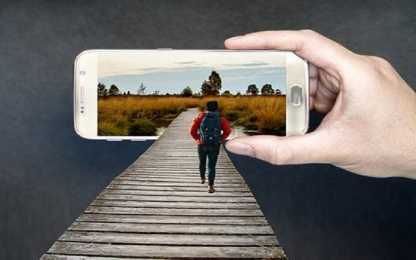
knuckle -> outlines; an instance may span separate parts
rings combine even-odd
[[[386,68],[390,68],[392,67],[390,63],[385,59],[377,56],[370,56],[370,58],[376,66]]]
[[[302,35],[307,38],[312,39],[318,40],[321,41],[325,41],[329,40],[328,38],[317,32],[313,30],[308,29],[304,29],[299,31],[301,35]]]
[[[396,74],[394,69],[392,65],[386,59],[376,56],[364,56],[365,61],[366,59],[367,69],[368,71],[373,73],[376,77],[389,78],[393,78]]]
[[[288,144],[287,142],[283,141],[275,144],[274,149],[273,159],[273,163],[277,165],[282,165],[291,163],[291,162],[293,158],[293,154],[292,150]]]
[[[370,66],[374,67],[376,69],[391,69],[392,67],[390,63],[385,59],[377,56],[364,56],[367,60]]]
[[[307,35],[313,35],[315,36],[320,35],[320,34],[313,30],[309,29],[304,29],[300,30],[301,33]]]

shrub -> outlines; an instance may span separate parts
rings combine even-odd
[[[105,136],[120,136],[125,135],[124,131],[120,128],[111,123],[105,122],[98,124],[98,135]]]
[[[156,125],[151,121],[147,119],[138,119],[133,123],[132,123],[128,129],[128,134],[131,136],[151,136],[156,135],[157,129]]]
[[[234,110],[230,110],[228,111],[224,111],[222,114],[222,116],[226,118],[227,120],[231,121],[235,121],[244,115],[243,114],[241,111]]]

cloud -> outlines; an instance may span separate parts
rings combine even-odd
[[[240,64],[240,66],[249,67],[253,67],[266,66],[271,65],[273,64],[262,62],[252,62],[254,63],[250,63]]]
[[[176,64],[194,64],[197,62],[193,61],[181,61],[177,62],[173,62]]]

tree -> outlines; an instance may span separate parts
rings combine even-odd
[[[223,95],[231,95],[231,92],[229,90],[225,90],[222,94]]]
[[[126,92],[123,92],[123,95],[126,95]]]
[[[147,93],[146,87],[147,89],[147,87],[142,84],[144,83],[141,83],[138,90],[137,89],[137,94],[140,95],[146,95]]]
[[[240,91],[239,90],[236,94],[236,96],[241,96],[242,95]]]
[[[109,91],[108,90],[109,94],[110,95],[117,95],[119,94],[119,90],[117,86],[113,84],[112,86],[111,84]]]
[[[160,94],[160,90],[155,90],[153,94],[154,95],[159,95]]]
[[[257,95],[259,91],[255,84],[250,84],[252,85],[249,85],[246,91],[246,94]]]
[[[274,93],[274,91],[271,84],[265,84],[261,89],[261,94],[264,95],[270,95]]]
[[[219,94],[222,87],[222,82],[221,78],[217,72],[216,71],[212,71],[210,76],[209,78],[209,82],[210,82],[213,89],[216,93],[217,94]]]
[[[108,91],[107,91],[106,87],[103,83],[99,83],[98,86],[98,96],[107,96]]]
[[[275,95],[282,95],[282,93],[280,89],[276,89],[275,91]]]
[[[193,93],[192,89],[188,86],[182,90],[181,95],[181,96],[186,97],[190,97],[194,94]]]
[[[127,95],[131,95],[130,91],[127,91]]]
[[[201,90],[202,95],[217,95],[219,94],[222,87],[222,81],[220,76],[217,72],[213,70],[207,82],[206,80],[202,83]]]
[[[201,86],[201,93],[204,95],[210,95],[212,92],[212,88],[208,81],[204,80],[204,81]]]

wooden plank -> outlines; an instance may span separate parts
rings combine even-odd
[[[212,198],[214,202],[217,197],[224,197],[224,199],[232,197],[248,197],[252,198],[252,194],[242,191],[226,192],[222,192],[219,187],[214,194],[210,194],[204,191],[204,187],[197,186],[196,188],[200,189],[200,191],[182,191],[172,190],[174,191],[166,190],[161,191],[157,190],[137,190],[127,191],[116,187],[120,187],[114,184],[112,185],[116,189],[109,189],[104,191],[105,194],[131,194],[149,196],[172,196],[174,200],[175,196],[187,197],[193,200],[191,201],[197,201],[193,198],[205,197],[206,198]],[[146,186],[131,185],[125,184],[122,186],[136,187],[141,188]],[[166,188],[176,188],[178,187],[151,186],[149,187]],[[189,188],[185,186],[183,187],[179,187],[184,189]]]
[[[208,196],[198,196],[190,197],[188,192],[181,192],[185,194],[182,197],[177,191],[174,195],[170,193],[164,192],[149,191],[133,190],[115,190],[110,192],[110,190],[107,190],[96,198],[101,199],[129,200],[156,201],[188,202],[205,203],[207,202],[212,203],[245,203],[243,202],[251,203],[256,201],[253,197],[244,195],[240,196],[218,196],[220,195],[210,197]],[[231,193],[234,195],[236,193]]]
[[[153,178],[155,177],[142,177],[128,176],[122,175],[118,177],[114,180],[126,181],[143,182],[174,182],[189,183],[198,184],[202,187],[200,183],[200,177],[198,176],[194,178],[171,177]],[[245,184],[245,180],[241,179],[230,178],[226,180],[221,178],[215,178],[215,183],[228,184],[228,183],[233,184]],[[205,177],[208,179],[208,176]]]
[[[114,232],[137,233],[164,234],[168,234],[172,233],[179,234],[191,234],[214,235],[274,235],[273,231],[270,226],[266,225],[262,226],[254,225],[213,225],[209,224],[201,225],[175,224],[157,224],[125,223],[117,223],[81,222],[75,222],[67,229],[74,231],[97,231]]]
[[[115,179],[116,180],[122,182],[122,181],[136,183],[149,183],[153,182],[162,183],[171,183],[196,184],[201,187],[205,187],[204,186],[200,184],[200,180],[199,176],[193,179],[187,178],[176,177],[166,178],[162,178],[140,177],[120,176]],[[215,184],[218,186],[226,185],[230,184],[234,185],[235,184],[241,184],[246,185],[245,181],[241,179],[240,180],[236,179],[232,179],[226,180],[218,178],[215,179]],[[207,182],[208,180],[208,176],[206,176]]]
[[[200,178],[199,174],[191,174],[193,175],[185,174],[180,174],[164,173],[152,174],[139,172],[133,173],[128,172],[121,174],[118,178],[126,179],[127,178],[139,178],[162,179],[166,179],[164,178],[173,179],[171,178],[188,179],[194,181],[199,182]],[[215,181],[220,180],[239,180],[244,181],[244,179],[239,176],[240,175],[234,174],[232,175],[222,175],[216,176]],[[206,174],[206,177],[208,177],[208,174]]]
[[[48,254],[50,253],[43,255],[41,259],[39,260],[127,260],[147,260],[158,259],[160,260],[160,258],[145,258],[127,257],[129,258],[121,257],[123,258],[117,257],[96,256],[76,255],[72,255],[52,254]]]
[[[113,183],[108,186],[110,188],[103,192],[116,192],[126,190],[122,188],[128,188],[128,190],[137,190],[131,193],[134,194],[146,195],[165,196],[179,196],[202,197],[208,197],[212,198],[219,197],[249,197],[253,195],[247,191],[249,191],[248,187],[216,187],[216,192],[211,194],[206,191],[207,186],[205,185],[187,187],[189,186],[160,185],[140,185],[129,183],[117,184],[119,183]]]
[[[155,176],[162,175],[166,175],[166,174],[174,176],[185,176],[197,178],[200,176],[199,171],[195,170],[188,171],[186,170],[179,171],[171,170],[167,170],[142,169],[138,170],[126,170],[125,173],[127,175],[144,174],[148,176],[151,175]],[[242,176],[237,172],[227,171],[223,171],[217,170],[216,173],[216,177],[237,177],[237,178]],[[208,172],[206,174],[208,177]]]
[[[224,224],[229,225],[267,225],[268,223],[264,217],[241,217],[219,216],[166,216],[144,215],[126,215],[118,214],[120,215],[108,214],[95,214],[85,213],[80,216],[77,219],[78,222],[102,222],[125,223],[144,223],[142,224],[150,223],[157,224],[155,223],[164,224],[195,224],[199,225],[203,224],[222,225]]]
[[[66,231],[57,241],[83,242],[98,243],[136,244],[142,245],[146,244],[153,245],[177,245],[182,246],[192,245],[207,246],[215,246],[219,245],[224,246],[252,246],[256,245],[263,246],[274,246],[279,245],[277,239],[273,236],[269,236],[249,235],[245,236],[237,235],[199,235],[165,234],[152,234],[150,237],[148,234],[132,233],[102,232],[74,231]]]
[[[150,159],[151,162],[143,164],[143,166],[149,165],[153,166],[157,165],[158,166],[168,166],[166,167],[173,166],[184,166],[190,168],[199,168],[199,161],[198,157],[195,157],[195,160],[186,160],[185,161],[183,157],[179,157],[175,160],[169,160],[167,161],[163,160],[159,160],[153,161],[155,160]],[[229,168],[234,169],[234,165],[230,162],[218,161],[217,162],[216,166],[220,168]]]
[[[233,247],[229,246],[219,247],[197,246],[167,246],[139,245],[131,245],[97,244],[73,242],[63,242],[57,241],[48,252],[53,253],[80,255],[97,256],[128,257],[154,257],[185,258],[199,259],[214,258],[226,259],[233,258],[258,259],[272,258],[277,259],[286,259],[282,250],[278,247]]]
[[[96,206],[128,207],[149,208],[154,208],[191,209],[259,209],[258,203],[206,203],[184,202],[171,202],[173,201],[165,202],[151,202],[145,201],[123,200],[105,200],[97,199],[90,204]]]
[[[187,187],[191,186],[195,187],[199,187],[203,188],[200,183],[196,182],[191,183],[173,182],[153,182],[143,181],[139,182],[122,180],[118,179],[116,179],[111,182],[113,184],[122,184],[127,185],[125,184],[147,186],[145,185],[152,186],[166,186],[183,187]],[[245,185],[245,183],[225,183],[220,185],[222,186],[220,187],[240,187]],[[219,187],[219,184],[215,186]]]
[[[153,166],[149,165],[143,165],[143,167],[129,169],[129,171],[136,172],[144,172],[142,171],[151,172],[163,172],[184,173],[192,173],[198,175],[199,175],[199,171],[198,167],[177,166],[173,167],[172,165],[155,165]],[[233,168],[220,167],[216,168],[216,173],[227,174],[240,174]],[[206,172],[207,174],[208,172],[208,167]]]
[[[111,185],[107,186],[107,190],[114,190],[112,189],[121,190],[145,190],[164,191],[201,191],[201,187],[172,187],[154,186],[150,186],[122,185],[118,184],[116,185]],[[219,192],[223,193],[230,192],[241,192],[250,193],[247,195],[251,195],[251,191],[246,187],[234,187],[230,188],[222,187],[221,188]]]
[[[147,164],[143,164],[141,168],[154,169],[168,169],[168,170],[173,168],[172,165],[166,164],[156,164],[158,165],[148,163]],[[187,169],[196,170],[196,164],[195,167],[190,167],[189,165],[185,164],[179,164],[174,167],[177,170],[184,170],[182,169],[189,170]],[[221,170],[222,169],[226,170],[230,169],[231,170],[235,169],[234,166],[224,166],[220,165],[215,168]]]
[[[195,215],[200,216],[238,216],[243,217],[247,216],[251,217],[258,216],[263,216],[261,210],[257,210],[233,209],[176,209],[160,208],[142,208],[120,207],[110,207],[94,206],[90,206],[84,211],[87,213],[97,213],[120,214],[147,215],[156,215],[189,216]]]
[[[134,174],[138,173],[150,175],[159,175],[168,174],[172,175],[181,176],[199,177],[199,171],[193,170],[190,171],[186,170],[181,171],[169,170],[158,170],[150,169],[152,170],[146,169],[143,169],[139,170],[130,170],[126,171],[126,174]],[[227,171],[229,172],[219,171],[217,169],[216,174],[219,178],[220,176],[231,177],[237,177],[239,174],[235,172]],[[208,175],[208,173],[205,174]]]

